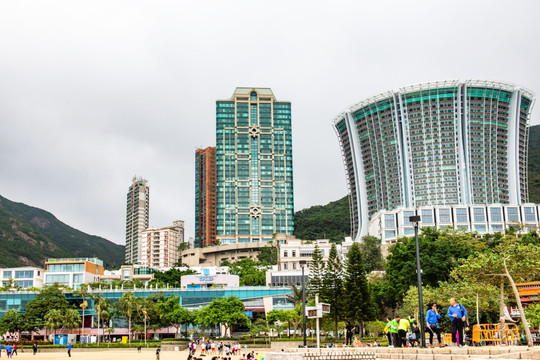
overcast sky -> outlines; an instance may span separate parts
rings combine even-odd
[[[336,200],[347,194],[344,169],[337,138],[331,125],[333,118],[345,108],[372,95],[421,82],[452,79],[478,79],[497,80],[519,84],[539,94],[540,1],[334,1],[131,1],[28,1],[8,0],[0,2],[0,196],[45,209],[75,228],[124,245],[126,194],[134,174],[148,179],[151,188],[150,226],[165,227],[178,218],[186,221],[186,239],[194,233],[194,152],[197,147],[215,146],[215,100],[229,98],[237,86],[271,87],[278,100],[292,101],[295,210]],[[540,124],[538,105],[533,111],[532,124]]]

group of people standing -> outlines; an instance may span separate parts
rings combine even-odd
[[[17,345],[16,343],[14,344],[9,343],[5,345],[0,344],[0,358],[1,356],[2,348],[5,348],[6,351],[6,355],[8,358],[12,358],[14,354],[17,355],[18,355],[17,350]]]
[[[234,344],[226,343],[213,341],[208,338],[203,338],[192,341],[189,345],[189,348],[191,355],[195,355],[196,351],[200,348],[200,355],[208,355],[210,356],[215,355],[223,356],[225,354],[226,356],[239,354],[242,348],[240,344]]]
[[[420,329],[416,320],[410,315],[408,319],[397,316],[393,319],[387,319],[387,323],[385,329],[389,342],[389,346],[394,347],[414,346],[419,343],[421,335]],[[447,315],[451,322],[452,345],[457,346],[463,346],[466,344],[463,331],[466,322],[467,312],[464,306],[458,303],[453,297],[450,301],[450,305],[447,311]],[[437,337],[439,347],[445,346],[441,338],[441,329],[439,324],[441,317],[438,311],[438,307],[436,303],[428,304],[428,308],[425,319],[429,336],[429,343],[431,348],[434,348],[434,337]]]

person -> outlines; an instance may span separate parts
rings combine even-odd
[[[397,347],[402,347],[406,345],[406,342],[407,332],[410,331],[410,324],[408,320],[409,319],[404,318],[400,319],[398,323],[398,342]]]
[[[161,346],[158,346],[157,350],[156,348],[156,360],[159,360],[160,358]]]
[[[12,354],[11,356],[12,358],[13,354],[17,355],[18,357],[17,348],[17,344],[16,342],[13,346]]]
[[[387,337],[389,346],[392,346],[392,334],[389,330],[391,325],[391,321],[390,318],[387,318],[386,320],[387,322],[384,329],[384,332]]]
[[[398,330],[398,325],[400,318],[399,316],[395,316],[394,321],[393,319],[390,323],[389,329],[389,333],[391,333],[392,342],[389,345],[389,347],[399,347]]]
[[[450,305],[447,312],[447,316],[451,319],[452,342],[454,346],[456,345],[461,347],[465,344],[464,341],[463,330],[467,315],[467,310],[452,297],[450,300]]]
[[[67,348],[67,352],[69,357],[71,357],[71,351],[72,347],[71,343],[72,342],[68,343]]]
[[[347,321],[346,326],[346,346],[352,345],[353,332],[355,328],[352,325],[349,321]]]
[[[436,333],[439,347],[445,347],[441,339],[441,330],[439,326],[439,319],[442,317],[438,314],[437,305],[438,304],[435,303],[428,305],[428,310],[426,314],[426,322],[429,334],[429,340],[431,349],[434,347],[434,336]]]
[[[32,346],[33,350],[33,355],[36,355],[38,349],[37,347],[37,343],[35,342],[34,341]]]
[[[140,343],[137,347],[137,350],[139,354],[141,351],[141,345]]]
[[[414,320],[410,323],[411,327],[411,332],[409,336],[409,342],[412,348],[413,347],[418,346],[421,334],[421,331],[416,320]]]

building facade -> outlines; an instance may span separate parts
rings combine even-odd
[[[194,247],[203,247],[216,245],[216,147],[208,147],[204,149],[197,149],[195,153],[195,236]]]
[[[272,240],[273,233],[292,235],[294,228],[294,218],[291,116],[291,102],[277,101],[270,88],[237,88],[230,99],[216,101],[216,160],[217,178],[216,225],[217,241],[221,244],[248,243],[259,243]]]
[[[489,205],[472,205],[424,206],[416,208],[398,208],[390,210],[382,210],[373,215],[369,223],[369,234],[381,238],[383,246],[395,243],[399,237],[414,235],[414,226],[409,220],[409,216],[419,215],[421,219],[419,227],[432,227],[437,229],[452,228],[475,232],[482,234],[497,232],[502,232],[511,225],[518,225],[523,226],[523,231],[527,231],[540,228],[539,215],[539,206],[535,204],[510,205],[491,204]]]
[[[78,289],[81,285],[99,281],[99,276],[104,274],[103,261],[97,258],[64,258],[54,259],[50,258],[46,263],[46,271],[44,275],[44,285],[49,286],[56,283],[68,288]]]
[[[126,235],[125,258],[125,262],[129,264],[138,264],[142,256],[141,247],[142,235],[142,231],[148,228],[149,224],[149,186],[147,180],[140,177],[134,177],[127,195],[126,224]]]
[[[178,220],[173,222],[172,226],[161,228],[151,228],[141,231],[142,239],[140,244],[141,254],[138,264],[150,268],[158,268],[173,267],[179,262],[180,252],[178,247],[184,240],[184,221]]]
[[[430,206],[506,204],[519,205],[528,201],[527,167],[528,124],[533,103],[533,94],[522,88],[505,83],[484,81],[445,81],[406,87],[394,92],[387,92],[361,102],[349,108],[334,120],[334,127],[340,142],[351,199],[352,236],[357,240],[368,233],[368,224],[371,216],[382,210],[390,210],[401,207],[412,208]]]
[[[286,241],[288,243],[280,245],[278,256],[278,270],[287,271],[292,271],[301,269],[300,261],[306,261],[306,269],[309,269],[313,254],[317,245],[323,258],[323,262],[327,262],[332,244],[331,244],[330,240],[324,239],[311,241],[295,240]],[[341,245],[336,245],[339,254],[341,254]]]
[[[6,268],[0,269],[0,273],[3,287],[10,285],[21,288],[25,289],[28,288],[41,288],[43,284],[43,279],[45,270],[37,267],[17,267],[15,268]]]

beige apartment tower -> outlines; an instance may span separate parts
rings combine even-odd
[[[134,177],[128,191],[127,198],[126,223],[126,235],[125,258],[125,262],[129,264],[139,264],[142,257],[142,250],[141,246],[143,231],[149,227],[149,188],[147,180],[140,177]]]

